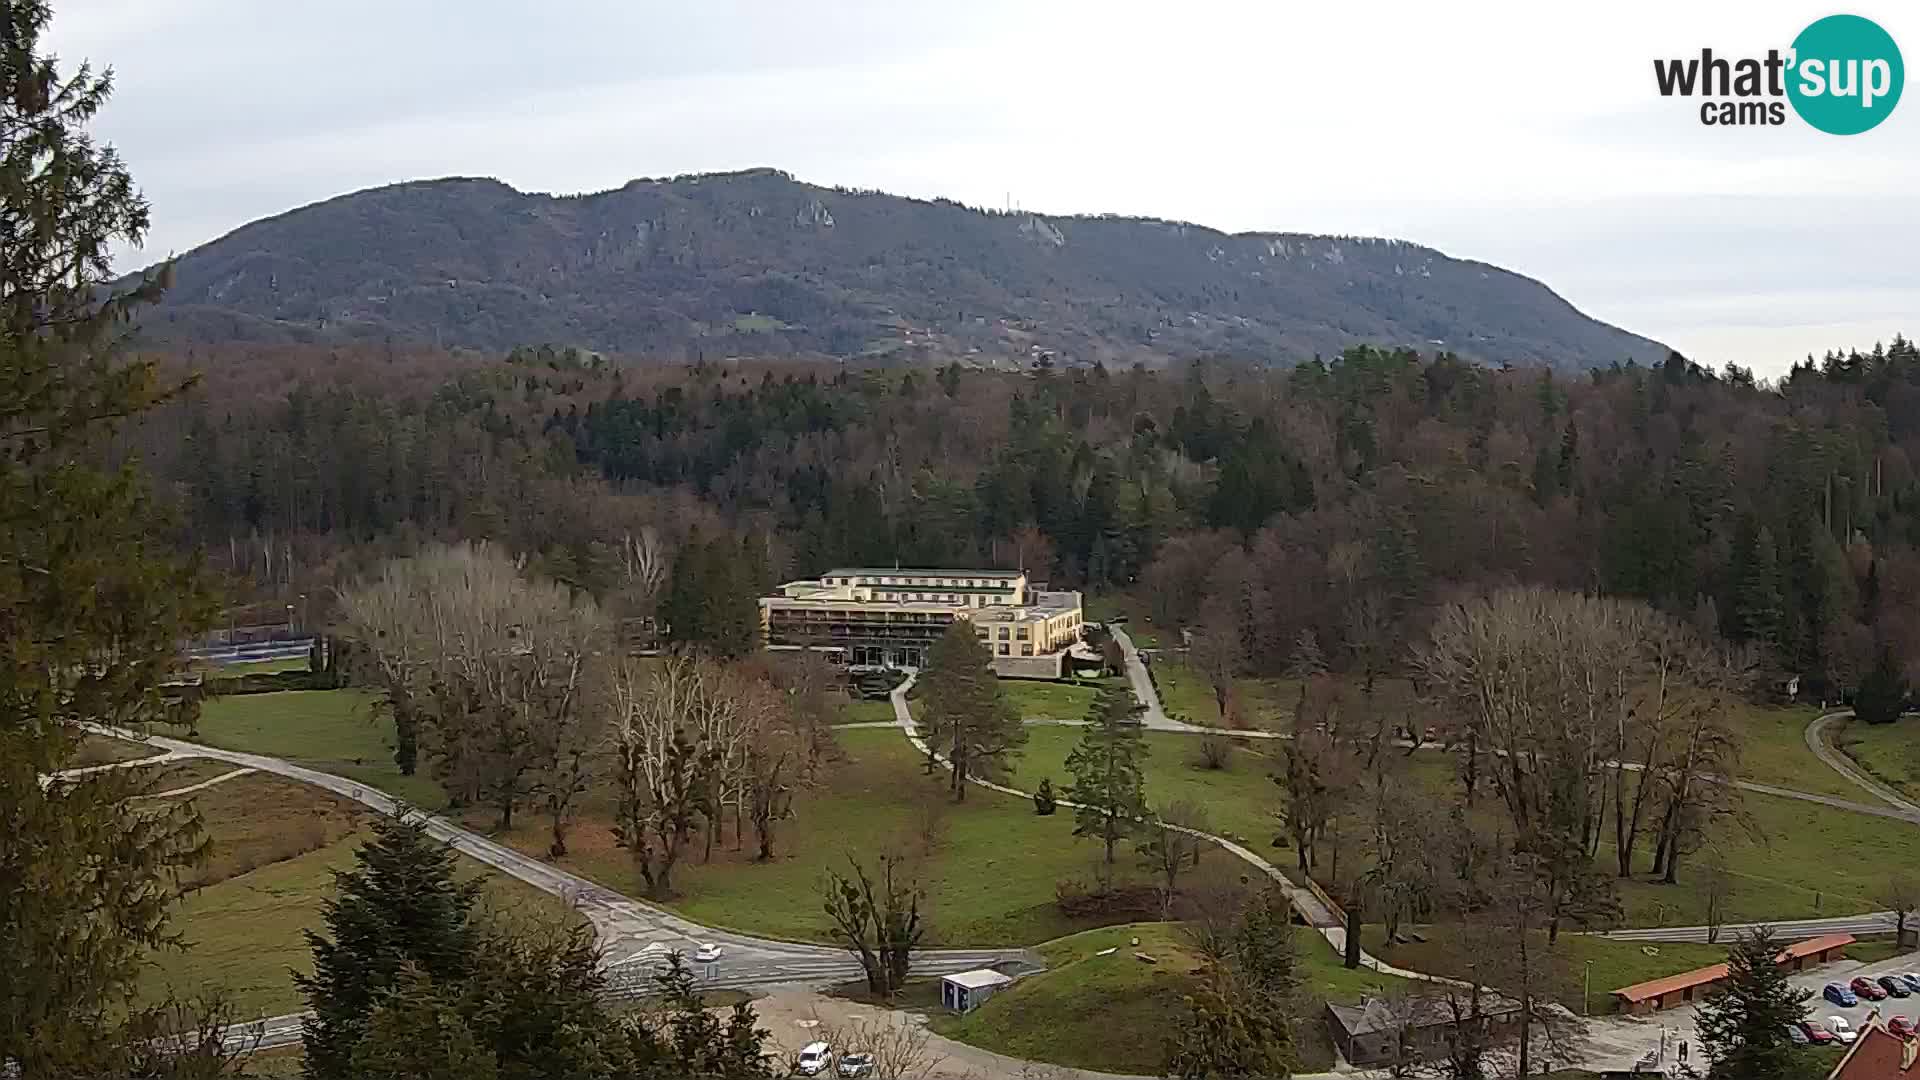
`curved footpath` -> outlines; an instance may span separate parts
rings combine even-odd
[[[606,956],[614,994],[629,997],[644,992],[656,963],[673,950],[689,954],[704,942],[722,945],[723,956],[700,985],[707,988],[837,985],[864,977],[859,963],[840,947],[771,939],[707,926],[634,899],[481,836],[441,816],[422,813],[426,833],[472,859],[566,901],[590,921]],[[148,743],[167,752],[137,763],[197,758],[219,761],[312,784],[386,814],[400,810],[401,802],[368,785],[271,757],[90,724],[85,727],[96,734]],[[1038,965],[1038,956],[1025,949],[928,950],[915,956],[914,967],[923,974],[951,973],[1004,962]],[[261,1047],[279,1045],[298,1039],[298,1014],[248,1024],[249,1033],[262,1035]]]
[[[481,863],[567,901],[589,919],[607,956],[616,994],[642,993],[654,960],[710,942],[722,945],[726,953],[702,984],[714,988],[820,987],[859,979],[862,969],[845,951],[836,947],[771,939],[703,925],[629,897],[497,843],[437,815],[422,814],[428,834]],[[88,723],[93,733],[150,744],[164,752],[149,758],[65,771],[59,778],[76,777],[106,769],[198,758],[233,763],[239,770],[164,795],[185,794],[256,770],[312,784],[387,814],[400,809],[399,800],[364,784],[280,759]],[[1806,744],[1821,760],[1885,805],[1866,804],[1745,781],[1732,781],[1744,789],[1920,824],[1920,807],[1859,770],[1826,741],[1827,727],[1852,713],[1844,710],[1818,716],[1805,731]],[[1212,833],[1181,829],[1231,852],[1279,886],[1302,917],[1338,952],[1344,952],[1346,932],[1337,915],[1313,891],[1292,882],[1276,866],[1244,846]],[[1240,737],[1285,738],[1282,733],[1217,729],[1174,720],[1166,714],[1142,658],[1123,628],[1113,627],[1135,696],[1145,707],[1144,724],[1148,729],[1194,734],[1213,732]],[[1038,963],[1029,950],[930,950],[914,960],[922,973],[952,972],[1002,962]],[[1790,934],[1886,932],[1895,923],[1891,911],[1767,924]],[[1593,1059],[1635,1056],[1655,1029],[1627,1021],[1595,1021]],[[303,1014],[290,1014],[245,1024],[234,1040],[264,1049],[298,1042]],[[933,1035],[935,1049],[958,1061],[1006,1065],[1006,1076],[1023,1075],[1029,1064]],[[846,726],[896,726],[921,753],[932,753],[905,703],[912,678],[892,691],[895,722]],[[1705,941],[1705,926],[1614,931],[1604,936],[1642,941]],[[1452,980],[1396,967],[1362,951],[1362,965],[1383,974],[1421,981],[1448,982]],[[1089,1071],[1038,1066],[1049,1075],[1094,1080],[1127,1080]],[[971,777],[971,784],[1029,799],[1032,793]],[[1315,1077],[1354,1076],[1349,1070]],[[1721,933],[1743,928],[1723,925]]]

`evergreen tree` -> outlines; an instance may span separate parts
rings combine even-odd
[[[350,1074],[360,1080],[495,1080],[498,1070],[493,1053],[478,1040],[458,1010],[438,993],[431,981],[410,966],[404,969],[396,986],[379,1000],[366,1021],[365,1032],[350,1051]]]
[[[956,801],[964,801],[967,779],[987,770],[1000,769],[1027,739],[1021,720],[1004,698],[991,666],[992,656],[969,619],[956,619],[929,650],[927,667],[920,676],[922,711],[930,748],[945,755],[952,770],[952,790]]]
[[[71,765],[86,721],[132,726],[191,718],[191,703],[166,699],[161,685],[175,664],[179,644],[207,626],[212,608],[205,582],[160,542],[166,523],[132,469],[108,467],[108,441],[120,424],[172,396],[150,363],[117,361],[118,336],[130,311],[160,294],[161,275],[116,285],[109,259],[115,242],[138,243],[149,224],[147,207],[113,149],[94,143],[85,130],[110,94],[111,78],[83,66],[66,76],[40,46],[52,14],[45,0],[13,0],[0,6],[0,323],[0,690],[0,970],[0,1067],[24,1076],[123,1076],[155,1014],[132,999],[143,956],[154,947],[178,943],[167,929],[182,871],[206,851],[192,805],[127,802],[144,788],[139,777],[117,772],[43,787],[40,777]]]
[[[1096,837],[1103,845],[1103,871],[1110,885],[1117,843],[1136,834],[1149,813],[1144,792],[1142,764],[1147,752],[1142,730],[1143,707],[1136,701],[1129,686],[1113,682],[1101,688],[1089,710],[1078,742],[1067,758],[1064,766],[1073,779],[1064,792],[1066,799],[1075,804],[1075,835]]]
[[[1795,1047],[1786,1033],[1787,1027],[1806,1018],[1810,991],[1795,988],[1788,979],[1788,972],[1776,963],[1779,947],[1765,927],[1738,940],[1729,952],[1727,980],[1698,1007],[1696,1025],[1715,1080],[1781,1080],[1798,1075]]]
[[[1908,686],[1903,673],[1889,648],[1883,644],[1878,651],[1875,666],[1862,682],[1855,698],[1855,712],[1857,719],[1870,724],[1886,724],[1898,720],[1904,711],[1908,694]]]
[[[314,1015],[303,1023],[304,1074],[312,1080],[353,1080],[352,1055],[381,996],[399,986],[408,970],[439,984],[457,983],[473,970],[477,937],[471,914],[480,887],[477,881],[458,883],[455,873],[458,854],[428,837],[417,817],[398,813],[372,822],[374,836],[356,851],[354,869],[334,874],[337,895],[323,904],[322,915],[330,936],[305,933],[314,955],[313,974],[294,976]]]
[[[1768,648],[1778,648],[1782,643],[1784,604],[1780,589],[1780,572],[1773,535],[1769,529],[1760,526],[1743,545],[1736,558],[1739,573],[1734,611],[1738,631],[1742,637]]]
[[[749,539],[739,545],[720,539],[705,543],[691,537],[674,561],[660,609],[670,641],[733,660],[753,652],[760,644],[759,579],[766,576],[763,546]]]

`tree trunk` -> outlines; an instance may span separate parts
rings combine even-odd
[[[1347,913],[1345,943],[1343,961],[1344,967],[1351,970],[1359,969],[1361,962],[1361,920],[1360,905],[1350,899]]]

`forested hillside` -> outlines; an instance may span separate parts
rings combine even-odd
[[[1639,596],[1762,646],[1780,669],[1855,683],[1883,642],[1906,664],[1920,659],[1920,356],[1899,338],[1889,347],[1800,365],[1777,388],[1684,362],[1617,366],[1576,378],[1368,348],[1282,373],[1210,362],[1163,374],[1140,369],[999,374],[959,369],[860,372],[781,365],[620,366],[543,349],[491,360],[379,350],[225,349],[196,355],[205,380],[133,439],[178,500],[188,540],[205,545],[247,587],[314,593],[367,558],[433,537],[493,537],[561,579],[633,608],[657,603],[661,568],[688,541],[746,543],[764,556],[762,580],[846,563],[1019,564],[1062,583],[1139,593],[1164,620],[1233,617],[1255,669],[1282,670],[1307,630],[1332,663],[1391,662],[1433,601],[1461,587],[1518,581]]]
[[[347,342],[507,348],[549,342],[660,359],[717,360],[736,355],[858,358],[933,365],[952,359],[1024,367],[1034,359],[1127,366],[1218,353],[1283,365],[1358,344],[1444,348],[1491,364],[1558,364],[1573,370],[1635,358],[1644,365],[1665,356],[1664,346],[1586,317],[1538,281],[1404,242],[1301,234],[1240,234],[1159,220],[994,213],[956,204],[818,187],[765,170],[632,182],[616,190],[572,198],[523,193],[491,179],[444,179],[364,190],[256,222],[180,256],[166,301],[142,320],[149,340],[172,342]]]

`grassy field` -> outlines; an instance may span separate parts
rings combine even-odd
[[[704,843],[695,844],[675,871],[676,898],[669,905],[703,922],[791,939],[826,940],[817,888],[827,866],[844,868],[849,854],[869,862],[883,851],[903,852],[928,895],[932,924],[940,941],[982,946],[1024,944],[1045,940],[1087,926],[1058,912],[1054,885],[1065,877],[1092,878],[1093,848],[1073,836],[1070,815],[1036,816],[1030,801],[971,787],[965,803],[956,805],[946,795],[946,775],[924,776],[921,755],[896,731],[869,729],[837,732],[846,759],[823,778],[823,786],[801,794],[792,818],[780,824],[774,861],[753,863],[751,850],[736,850],[731,828],[716,846],[710,862],[703,862]],[[589,793],[562,866],[614,888],[639,896],[644,886],[627,852],[615,845],[611,832],[611,793],[603,788]],[[531,815],[500,839],[532,854],[545,852],[545,823]]]
[[[1251,839],[1258,846],[1264,846],[1279,828],[1275,815],[1282,793],[1269,777],[1276,764],[1257,750],[1235,744],[1225,769],[1209,770],[1196,765],[1199,739],[1191,735],[1151,732],[1144,735],[1149,752],[1143,768],[1148,805],[1161,810],[1182,799],[1198,804],[1206,813],[1211,827]],[[1029,729],[1027,744],[1007,783],[1025,790],[1034,790],[1044,776],[1051,779],[1057,792],[1071,782],[1064,762],[1081,736],[1081,728],[1037,727]]]
[[[1625,986],[1718,963],[1726,958],[1725,946],[1672,943],[1647,944],[1563,933],[1553,950],[1554,998],[1577,1014],[1582,1012],[1586,964],[1591,961],[1592,1013],[1598,1016],[1611,1011],[1611,991]],[[1362,935],[1368,951],[1395,965],[1438,975],[1459,974],[1463,969],[1459,961],[1462,936],[1457,927],[1443,925],[1416,928],[1426,941],[1387,945],[1381,927],[1368,925]],[[1539,955],[1549,955],[1544,932],[1537,942]]]
[[[229,995],[245,1015],[274,1015],[300,1007],[288,969],[308,970],[309,954],[301,931],[320,928],[320,905],[332,892],[332,871],[349,867],[369,811],[323,790],[280,777],[255,772],[189,796],[202,817],[211,846],[209,861],[189,873],[189,890],[172,922],[190,947],[157,953],[143,977],[143,992],[157,996],[169,988],[185,996],[216,989]],[[512,917],[575,918],[554,898],[463,858],[461,874],[484,879],[486,904]]]
[[[1189,991],[1199,961],[1175,923],[1142,923],[1083,932],[1039,946],[1049,970],[1023,980],[967,1015],[937,1014],[932,1027],[940,1034],[1002,1053],[1065,1066],[1131,1074],[1156,1075],[1162,1065],[1166,1033],[1185,1011],[1183,995]],[[1295,939],[1305,991],[1300,1013],[1302,1069],[1320,1069],[1332,1063],[1332,1050],[1319,1019],[1325,1001],[1356,1002],[1363,993],[1402,981],[1367,971],[1347,971],[1321,939],[1301,931]],[[1136,952],[1156,958],[1152,965],[1135,958]]]
[[[376,710],[377,696],[360,690],[285,691],[279,693],[221,696],[205,703],[198,726],[196,740],[221,748],[272,755],[362,782],[429,810],[444,808],[446,796],[427,775],[402,776],[393,761],[391,722]]]
[[[1909,797],[1920,798],[1920,721],[1904,719],[1891,724],[1877,725],[1848,721],[1841,725],[1833,738],[1834,744],[1862,768],[1878,779]]]
[[[85,733],[81,738],[79,747],[68,767],[78,768],[129,761],[158,755],[162,751],[147,744]]]
[[[271,674],[294,671],[306,671],[310,669],[310,658],[305,655],[294,657],[235,662],[213,665],[203,665],[203,670],[215,677],[236,677],[244,675]]]
[[[1871,798],[1814,755],[1805,743],[1805,728],[1820,712],[1815,708],[1771,708],[1755,706],[1746,709],[1738,724],[1745,737],[1740,771],[1743,778],[1792,790],[1867,801]]]
[[[845,723],[869,722],[878,722],[891,723],[895,721],[891,700],[849,699],[839,707]]]
[[[1084,617],[1088,622],[1106,623],[1121,619],[1128,635],[1139,649],[1155,649],[1161,646],[1159,634],[1145,605],[1124,594],[1088,595],[1084,597]]]
[[[1097,692],[1097,682],[1081,684],[1013,679],[1001,679],[999,684],[1002,694],[1024,720],[1080,720],[1085,718]]]
[[[153,773],[154,787],[153,791],[156,796],[171,790],[183,788],[236,771],[239,767],[228,763],[201,759],[177,759],[155,766],[138,768],[150,768]]]

